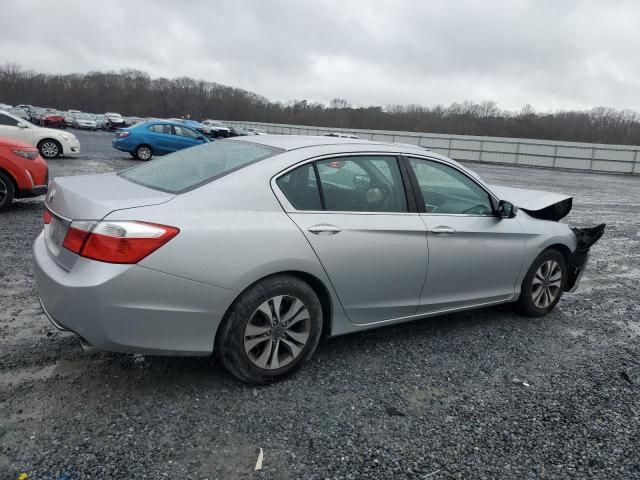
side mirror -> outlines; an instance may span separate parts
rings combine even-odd
[[[517,208],[513,204],[509,202],[504,200],[500,200],[496,214],[500,218],[513,218],[516,216]]]
[[[21,128],[25,129],[29,127],[25,124],[23,123],[19,123],[16,125],[20,128]]]

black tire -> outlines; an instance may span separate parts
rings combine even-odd
[[[13,201],[15,193],[15,187],[11,179],[7,175],[0,171],[0,212],[7,210],[9,208]]]
[[[154,153],[153,150],[150,146],[145,144],[140,144],[135,150],[135,158],[139,159],[140,160],[146,161],[150,160],[153,156]]]
[[[59,157],[62,153],[62,147],[60,143],[56,140],[52,139],[44,139],[39,142],[37,147],[39,151],[41,156],[47,160],[52,159]]]
[[[516,304],[516,309],[520,314],[530,317],[538,317],[545,316],[554,309],[562,296],[567,280],[567,270],[565,258],[560,252],[554,249],[547,249],[538,256],[531,266],[524,279],[522,284],[520,296]],[[547,264],[552,261],[551,265],[558,265],[560,272],[560,283],[557,287],[552,285],[558,282],[540,281],[545,276],[543,264]],[[541,292],[546,284],[549,284],[549,294]],[[543,299],[552,300],[545,306]],[[535,277],[542,267],[541,276]],[[534,286],[534,279],[537,281]],[[551,275],[550,278],[556,278]]]
[[[225,316],[217,332],[215,350],[221,362],[230,373],[246,383],[255,384],[265,384],[279,380],[291,374],[313,355],[321,336],[323,319],[321,304],[313,289],[305,282],[295,277],[287,275],[276,275],[261,280],[243,292],[234,302]],[[308,338],[298,354],[284,366],[279,368],[260,368],[249,358],[249,354],[245,351],[245,335],[247,326],[257,312],[258,308],[271,298],[282,295],[300,300],[308,312]],[[264,347],[258,346],[257,348],[267,348],[271,351],[271,340],[267,340]],[[278,347],[280,341],[272,340]],[[284,350],[275,350],[276,354]],[[285,333],[283,337],[290,340]]]

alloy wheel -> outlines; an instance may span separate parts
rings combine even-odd
[[[245,327],[244,338],[244,348],[248,358],[256,367],[268,370],[274,370],[286,366],[298,357],[303,350],[309,338],[311,330],[311,321],[309,312],[305,304],[297,298],[289,295],[281,295],[269,299],[260,305],[253,314]]]
[[[137,155],[139,159],[143,160],[147,160],[152,157],[151,156],[151,150],[147,147],[139,147],[137,151]]]
[[[45,142],[41,147],[41,154],[47,158],[53,158],[57,156],[59,151],[58,146],[53,142],[48,141],[50,142]]]
[[[560,292],[562,283],[562,270],[558,262],[554,260],[548,260],[540,265],[534,276],[532,283],[532,299],[535,306],[541,309],[547,308],[558,296]]]

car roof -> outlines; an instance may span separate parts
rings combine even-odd
[[[420,146],[358,139],[340,137],[318,136],[290,135],[257,135],[259,136],[236,137],[232,140],[239,141],[244,141],[263,145],[281,149],[286,151],[319,146],[332,145],[352,145],[369,146],[373,147],[378,146],[393,146],[402,147],[402,151],[420,152],[423,154],[428,150]]]
[[[257,135],[236,137],[228,140],[246,142],[263,145],[287,151],[326,146],[332,148],[332,154],[338,153],[339,146],[348,146],[347,151],[355,151],[358,147],[390,153],[394,152],[406,154],[412,154],[434,158],[456,166],[479,179],[478,174],[450,158],[432,151],[426,148],[411,144],[386,142],[338,137],[293,135]]]

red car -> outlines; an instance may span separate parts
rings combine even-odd
[[[37,148],[27,143],[0,137],[0,211],[7,209],[11,204],[14,198],[27,198],[46,194],[48,185],[48,166],[45,160],[40,156]]]
[[[61,113],[57,112],[45,112],[40,118],[40,125],[44,127],[59,128],[66,128],[66,122],[64,117]]]

